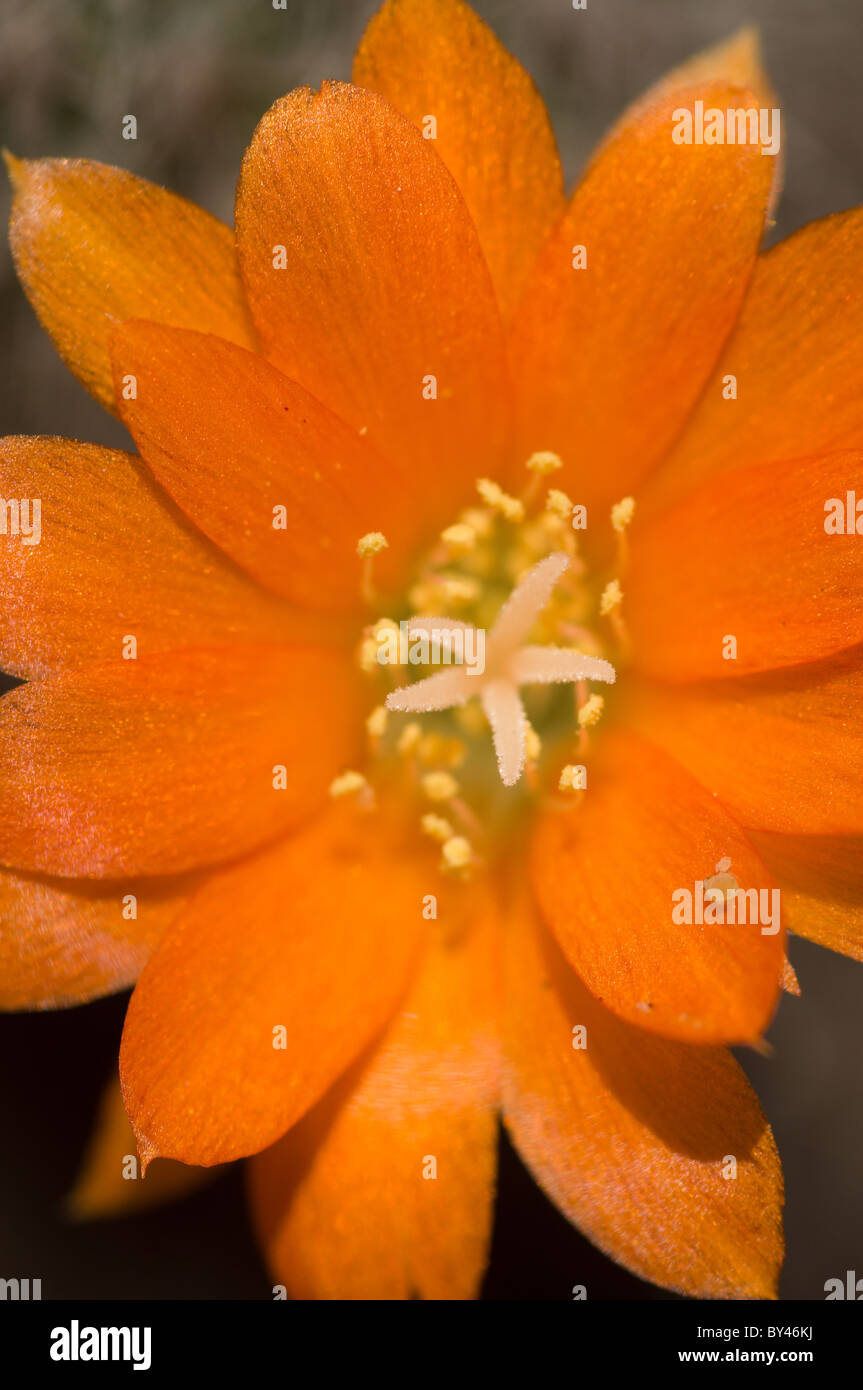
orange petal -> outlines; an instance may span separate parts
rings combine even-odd
[[[102,664],[17,688],[0,700],[0,861],[19,868],[73,876],[173,873],[240,855],[297,825],[325,802],[329,783],[352,753],[352,674],[346,660],[332,652],[310,648],[249,647],[230,650],[193,650]],[[278,764],[288,768],[286,788],[276,787]]]
[[[28,500],[27,524],[32,527],[34,498],[40,502],[38,545],[22,534],[2,540],[0,667],[15,676],[31,679],[121,656],[125,637],[135,635],[141,653],[195,646],[271,640],[274,633],[287,635],[288,611],[245,577],[192,527],[148,476],[136,458],[122,452],[62,439],[12,437],[0,440],[0,497]]]
[[[664,454],[692,406],[737,315],[751,273],[763,227],[771,171],[758,146],[676,145],[672,140],[672,112],[700,97],[707,106],[751,106],[756,99],[735,88],[714,84],[666,96],[612,138],[576,190],[566,216],[540,256],[513,321],[510,350],[517,367],[518,435],[523,456],[538,448],[557,451],[566,467],[558,476],[579,503],[609,504],[631,490]],[[586,247],[586,269],[573,268],[574,248]]]
[[[413,125],[378,95],[345,84],[325,83],[320,93],[300,88],[275,104],[259,124],[245,158],[237,195],[237,245],[250,304],[266,353],[277,367],[367,436],[386,458],[412,470],[415,503],[439,522],[478,475],[499,473],[506,434],[507,383],[502,332],[493,288],[467,208],[443,163]]]
[[[859,269],[863,252],[863,209],[856,208],[809,224],[759,257],[740,319],[682,437],[638,504],[643,512],[664,507],[707,480],[734,469],[774,459],[824,455],[844,449],[859,448],[863,426],[863,360],[858,346],[863,334],[863,298],[859,293]],[[723,378],[730,374],[737,378],[737,400],[723,399]]]
[[[653,1037],[620,1021],[594,1001],[567,966],[551,939],[526,920],[512,923],[507,990],[508,1012],[505,1040],[504,1111],[506,1123],[523,1158],[552,1201],[602,1250],[641,1277],[692,1297],[728,1299],[774,1298],[783,1251],[781,1224],[782,1176],[774,1141],[755,1096],[733,1058],[722,1049],[692,1046]],[[586,1029],[586,1048],[574,1047],[575,1028]]]
[[[797,997],[801,996],[801,989],[797,977],[790,960],[786,957],[783,963],[781,982],[783,991]],[[757,846],[757,840],[754,836],[753,839]]]
[[[788,926],[798,935],[859,961],[863,961],[863,837],[784,835],[756,831],[751,838],[762,858],[781,885],[783,906]]]
[[[193,886],[187,878],[99,883],[33,877],[0,870],[0,1008],[8,1010],[57,1008],[79,1004],[132,986],[166,928],[182,909]]]
[[[135,1138],[125,1110],[118,1080],[114,1078],[103,1091],[98,1118],[73,1189],[66,1201],[67,1212],[72,1219],[83,1220],[120,1216],[155,1207],[188,1194],[212,1179],[219,1170],[196,1167],[169,1160],[157,1160],[147,1168],[146,1178],[141,1174]]]
[[[196,327],[252,348],[254,339],[237,271],[232,231],[190,202],[122,170],[86,160],[47,159],[31,161],[7,160],[14,193],[10,238],[18,275],[39,317],[67,365],[94,396],[113,412],[115,401],[108,346],[109,332],[117,320],[143,316],[179,327]]]
[[[504,313],[512,309],[540,248],[564,209],[562,170],[547,110],[531,78],[479,17],[463,0],[437,0],[431,10],[425,0],[388,0],[372,18],[355,55],[353,79],[358,86],[376,90],[424,130],[459,185],[477,229]]]
[[[146,1162],[157,1154],[207,1166],[257,1152],[275,1141],[311,1107],[388,1021],[407,985],[422,923],[423,894],[431,871],[388,832],[379,817],[336,809],[298,836],[211,880],[168,934],[139,981],[129,1006],[121,1050],[121,1074],[126,1104]]]
[[[863,835],[863,722],[863,653],[859,648],[820,662],[741,679],[677,688],[650,682],[629,684],[627,712],[631,723],[682,763],[745,827],[791,834]]]
[[[630,106],[613,128],[613,133],[630,122],[636,120],[661,99],[685,88],[701,86],[720,81],[748,90],[756,96],[759,109],[776,107],[779,103],[762,61],[757,27],[750,25],[742,28],[728,38],[692,56],[665,74]],[[773,175],[768,217],[779,196],[784,168],[784,144],[772,159]]]
[[[756,1042],[767,1027],[777,1002],[784,952],[783,932],[778,922],[697,924],[696,883],[714,876],[719,860],[731,858],[731,872],[742,889],[760,889],[767,919],[771,914],[773,882],[741,830],[717,801],[673,760],[642,739],[618,732],[607,734],[591,769],[584,802],[567,811],[547,813],[538,825],[532,856],[532,880],[542,911],[569,960],[593,994],[615,1013],[647,1030],[693,1042]],[[689,891],[690,923],[673,920],[672,913],[683,905],[677,890]]]
[[[311,396],[260,357],[212,336],[138,321],[119,326],[112,344],[117,385],[128,372],[137,378],[137,397],[121,401],[122,417],[156,478],[211,539],[261,582],[297,603],[315,608],[355,609],[362,603],[356,542],[368,532],[381,529],[390,541],[374,570],[377,588],[405,564],[426,524],[421,509],[405,515],[405,472],[383,461],[364,439]]]
[[[863,454],[856,452],[767,464],[736,472],[719,486],[708,483],[632,535],[631,563],[626,576],[626,619],[633,641],[635,663],[649,675],[672,681],[727,677],[815,660],[863,640],[863,547],[856,537],[825,533],[825,500],[839,498],[844,517],[847,492],[863,481]],[[724,657],[729,636],[736,638],[736,659]]]
[[[285,1138],[252,1161],[252,1208],[273,1275],[295,1299],[468,1299],[476,1296],[488,1256],[497,1148],[498,1051],[496,1027],[497,962],[493,953],[497,925],[478,896],[457,888],[455,901],[440,904],[436,933],[411,992],[380,1044]]]

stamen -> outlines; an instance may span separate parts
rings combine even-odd
[[[573,509],[573,503],[566,493],[558,489],[550,489],[547,495],[546,508],[541,516],[541,522],[547,535],[553,537],[557,548],[562,548],[570,557],[573,562],[573,574],[581,574],[584,570],[584,564],[576,559],[577,551],[576,537],[570,525]]]
[[[409,601],[416,610],[426,610],[434,608],[440,600],[440,585],[437,576],[433,576],[429,579],[423,580],[413,585],[408,594]]]
[[[357,544],[357,554],[364,561],[361,585],[362,599],[371,604],[376,600],[372,578],[372,565],[373,557],[388,546],[387,538],[380,532],[370,532],[361,537]]]
[[[335,799],[357,794],[366,791],[371,792],[371,788],[365,777],[360,773],[354,770],[347,770],[332,781],[329,788],[329,795]]]
[[[463,874],[469,868],[473,861],[473,853],[471,845],[467,838],[460,836],[454,836],[444,843],[442,850],[441,868],[446,872],[453,872]]]
[[[467,752],[464,743],[455,736],[446,736],[438,732],[433,732],[423,736],[417,747],[418,760],[427,766],[442,766],[457,769],[464,761]]]
[[[427,579],[413,586],[409,593],[409,599],[414,609],[427,610],[441,604],[462,607],[475,603],[481,594],[480,587],[476,580],[465,576],[444,573],[430,575]]]
[[[393,667],[401,664],[401,654],[400,631],[399,625],[389,618],[385,617],[377,620],[372,629],[375,648],[375,662],[378,668],[385,667],[391,671]]]
[[[479,494],[489,507],[498,512],[507,520],[511,522],[520,522],[524,520],[525,510],[522,502],[508,494],[493,480],[482,478],[477,480],[476,484]]]
[[[557,454],[549,451],[541,451],[533,453],[526,463],[526,467],[532,476],[528,485],[522,495],[522,501],[526,506],[531,504],[538,488],[541,477],[546,476],[563,467],[562,461]]]
[[[488,539],[491,535],[493,527],[493,520],[485,510],[478,508],[468,508],[461,513],[460,521],[472,529],[476,536],[482,539]]]
[[[457,781],[450,773],[442,771],[434,771],[424,775],[421,780],[422,789],[428,799],[434,802],[447,802],[457,795],[459,789]]]
[[[442,576],[440,583],[441,590],[445,600],[456,606],[461,606],[475,603],[479,597],[481,592],[480,587],[476,580],[459,576]]]
[[[564,521],[568,521],[572,517],[573,504],[567,494],[557,489],[550,489],[548,493],[546,507],[548,511],[554,514]]]
[[[433,813],[425,813],[421,819],[421,828],[423,833],[442,844],[454,836],[455,832],[449,821],[445,818]]]
[[[627,496],[611,507],[611,523],[613,528],[618,534],[622,535],[626,527],[631,523],[635,510],[635,501],[633,497]]]
[[[563,468],[563,462],[556,453],[549,451],[539,451],[532,454],[525,465],[529,470],[542,475],[546,475]]]
[[[366,729],[369,736],[372,740],[377,740],[383,736],[386,730],[388,719],[388,713],[385,706],[381,705],[373,709],[366,720]]]
[[[536,763],[539,759],[542,747],[540,739],[532,725],[527,720],[526,735],[526,758],[529,763]]]
[[[629,650],[629,640],[628,631],[620,610],[623,598],[623,594],[619,581],[615,579],[607,584],[601,596],[599,609],[601,616],[609,618],[613,630],[617,639],[620,651],[620,655],[625,657]]]
[[[378,644],[373,637],[366,637],[360,644],[357,655],[358,663],[362,671],[367,674],[373,674],[381,669],[377,659],[378,649]]]
[[[567,764],[561,771],[558,784],[559,790],[573,792],[584,790],[584,775],[581,767],[573,764]]]
[[[604,698],[597,694],[591,694],[578,711],[578,725],[583,729],[596,725],[601,717],[604,709]]]
[[[623,595],[619,581],[615,578],[606,585],[601,595],[599,609],[601,616],[608,616],[622,603]]]
[[[477,533],[472,527],[464,523],[458,523],[449,527],[441,533],[441,539],[450,554],[457,557],[466,554],[476,547]]]
[[[619,573],[623,573],[627,566],[628,558],[628,542],[626,532],[633,518],[635,510],[635,501],[633,497],[628,496],[612,506],[611,513],[611,524],[618,537],[618,548],[617,565]]]
[[[400,735],[397,742],[397,750],[400,755],[405,756],[410,755],[416,748],[422,736],[421,726],[418,722],[412,721],[405,726]]]

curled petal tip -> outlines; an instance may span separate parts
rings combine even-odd
[[[157,1146],[136,1132],[137,1145],[140,1164],[140,1173],[141,1179],[145,1178],[148,1169],[151,1162],[160,1156]]]
[[[23,175],[25,162],[12,154],[7,148],[2,147],[2,155],[13,191],[17,190]]]

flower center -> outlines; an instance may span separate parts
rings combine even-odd
[[[584,794],[593,730],[604,714],[605,697],[591,690],[591,682],[613,683],[627,645],[621,610],[627,527],[635,506],[630,497],[612,507],[611,526],[617,538],[617,557],[610,577],[591,573],[578,541],[587,524],[586,510],[554,487],[542,494],[542,479],[562,466],[556,454],[535,453],[527,463],[530,479],[520,498],[509,495],[493,480],[478,479],[479,504],[463,510],[423,557],[401,602],[365,626],[357,657],[369,684],[368,765],[363,772],[351,771],[334,780],[332,796],[355,796],[358,808],[369,808],[396,786],[403,802],[406,794],[419,831],[441,845],[441,870],[464,877],[499,852],[509,832],[536,804],[565,805]],[[374,606],[373,556],[388,543],[383,535],[374,532],[359,540],[365,598]]]

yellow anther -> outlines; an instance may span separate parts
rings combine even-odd
[[[388,712],[385,706],[381,705],[373,709],[366,720],[366,729],[369,736],[375,739],[382,737],[386,730],[388,719]]]
[[[603,697],[597,694],[591,694],[578,711],[578,722],[581,729],[597,724],[602,715],[605,703]]]
[[[414,751],[422,736],[422,729],[418,722],[413,721],[407,724],[402,731],[397,742],[397,751],[404,756]]]
[[[374,555],[388,547],[388,543],[384,535],[379,532],[370,532],[360,538],[357,544],[357,553],[359,557],[366,558]]]
[[[431,576],[426,580],[414,585],[409,593],[409,600],[413,608],[419,612],[432,610],[442,604],[460,607],[475,603],[481,592],[481,587],[475,579],[456,574],[440,573]]]
[[[482,478],[476,481],[477,490],[485,503],[492,509],[499,512],[508,522],[522,522],[525,514],[523,502],[504,492],[502,488],[493,480]]]
[[[465,746],[461,739],[434,731],[423,736],[417,747],[417,757],[426,765],[441,765],[452,768],[457,767],[463,762],[466,754]]]
[[[541,740],[532,726],[528,723],[526,733],[526,757],[529,762],[534,763],[538,760],[541,752]]]
[[[547,510],[563,520],[567,520],[572,516],[573,504],[569,498],[563,491],[556,489],[549,489],[546,506]]]
[[[334,798],[339,798],[355,794],[370,787],[366,779],[359,771],[347,770],[332,781],[329,788],[329,795]]]
[[[442,771],[435,771],[425,774],[421,780],[422,788],[429,800],[436,802],[445,802],[450,800],[458,793],[458,784],[456,780],[450,773]]]
[[[358,652],[358,660],[360,667],[365,673],[370,674],[380,670],[380,666],[377,660],[378,645],[374,638],[369,637],[364,639],[360,645]]]
[[[458,576],[444,576],[441,580],[441,591],[446,601],[454,605],[461,605],[473,603],[480,597],[481,587],[475,580]]]
[[[408,596],[411,607],[418,613],[432,611],[440,601],[441,593],[439,582],[435,579],[430,581],[422,581],[412,586],[409,592]]]
[[[569,764],[562,769],[558,783],[559,791],[575,791],[584,789],[584,770],[581,766]]]
[[[380,618],[373,626],[373,638],[376,650],[376,661],[379,666],[392,665],[398,665],[402,663],[402,656],[399,625],[389,618]]]
[[[541,515],[539,519],[547,541],[550,539],[555,548],[562,544],[572,553],[576,551],[575,536],[568,526],[566,519],[546,509]]]
[[[462,836],[453,836],[444,843],[442,849],[442,861],[441,866],[445,871],[456,872],[463,871],[469,867],[473,858],[473,852],[469,840]]]
[[[621,535],[625,529],[631,522],[635,511],[635,501],[633,497],[627,496],[611,507],[611,522],[613,529]]]
[[[599,609],[601,616],[607,616],[622,603],[623,595],[619,581],[615,578],[606,585],[600,597]]]
[[[421,826],[423,833],[442,844],[453,837],[455,832],[449,821],[434,813],[427,813],[421,817]]]
[[[545,557],[548,552],[548,536],[547,523],[550,518],[548,513],[542,513],[521,527],[518,534],[520,543],[525,553],[534,561]]]
[[[478,538],[484,539],[489,537],[492,531],[493,523],[487,512],[480,508],[467,508],[461,513],[460,522],[470,527]]]
[[[477,534],[472,527],[465,523],[457,523],[444,530],[441,535],[441,539],[450,553],[455,556],[467,554],[476,546]]]
[[[532,454],[525,465],[529,470],[542,475],[547,475],[562,468],[564,463],[556,453],[549,451],[540,451]]]

